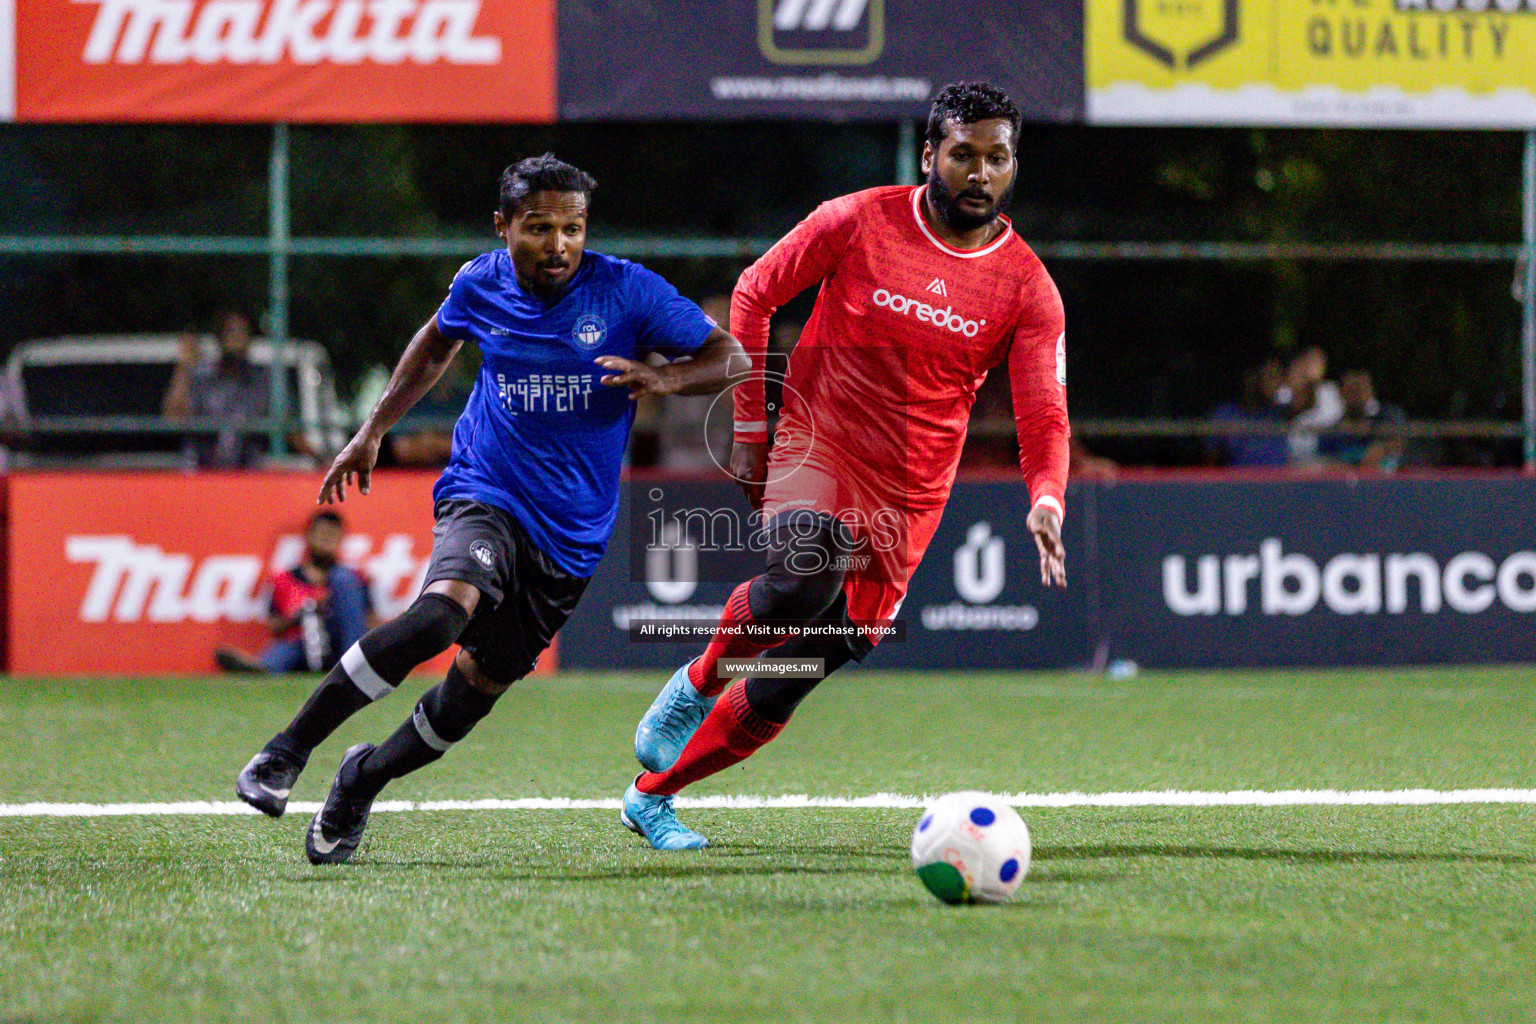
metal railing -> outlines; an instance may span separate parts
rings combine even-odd
[[[98,255],[267,257],[280,252],[299,257],[376,258],[449,258],[475,256],[496,247],[490,236],[448,236],[429,238],[387,237],[297,236],[278,242],[265,236],[143,235],[0,235],[0,256]],[[1525,250],[1518,244],[1361,243],[1127,242],[1032,241],[1031,248],[1045,259],[1092,261],[1211,261],[1262,262],[1282,260],[1360,262],[1516,262]],[[594,249],[631,259],[756,259],[778,240],[768,237],[711,238],[640,235],[605,235],[593,232],[590,243]]]
[[[289,126],[275,124],[269,163],[269,231],[263,236],[141,235],[74,235],[0,236],[0,256],[101,255],[227,256],[266,257],[269,262],[269,337],[279,347],[287,342],[289,329],[289,259],[302,256],[373,258],[469,256],[485,251],[494,244],[488,235],[433,238],[291,237],[289,198]],[[1536,131],[1529,131],[1522,164],[1522,244],[1345,243],[1319,244],[1299,242],[1040,242],[1033,246],[1043,258],[1061,260],[1411,261],[1520,262],[1521,342],[1524,456],[1527,467],[1536,468]],[[751,259],[766,251],[776,239],[762,237],[710,238],[593,234],[592,246],[616,255],[637,258]],[[903,120],[898,126],[896,180],[914,183],[918,142],[914,124]],[[288,408],[286,376],[274,373],[270,408],[280,418]],[[274,451],[282,440],[275,424],[269,434]]]
[[[208,436],[235,428],[242,433],[270,435],[275,431],[280,438],[313,430],[356,429],[353,422],[318,422],[310,419],[269,417],[244,419],[237,425],[218,419],[171,420],[152,416],[55,415],[34,418],[0,429],[1,440],[14,446],[24,446],[28,439],[70,435]],[[1092,417],[1072,420],[1072,433],[1079,438],[1164,438],[1183,439],[1246,436],[1287,436],[1299,428],[1283,420],[1234,421],[1180,418],[1139,419]],[[1479,420],[1444,421],[1409,420],[1393,423],[1356,424],[1345,422],[1319,428],[1305,428],[1307,433],[1361,436],[1394,436],[1409,439],[1519,439],[1524,432],[1519,421]],[[972,420],[967,435],[980,438],[1014,437],[1016,426],[1010,417],[989,417]],[[437,431],[452,432],[458,416],[413,417],[401,432]]]

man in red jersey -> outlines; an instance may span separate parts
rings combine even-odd
[[[1059,294],[1040,261],[1001,214],[1013,194],[1020,112],[1004,92],[983,83],[943,88],[931,107],[923,156],[924,186],[875,188],[824,203],[743,274],[732,297],[732,328],[753,361],[753,374],[735,390],[735,435],[730,469],[766,520],[767,570],[734,589],[707,651],[674,674],[636,729],[636,756],[646,769],[625,792],[621,820],[659,849],[699,849],[708,841],[676,819],[671,798],[686,785],[736,764],[776,736],[816,681],[763,674],[732,683],[719,664],[774,651],[773,658],[821,658],[825,674],[869,652],[897,613],[913,573],[937,527],[961,456],[974,395],[992,366],[1007,361],[1023,472],[1032,502],[1026,521],[1038,545],[1044,584],[1065,586],[1061,525],[1068,458],[1063,309]],[[783,407],[770,453],[764,396],[764,364],[772,311],[812,285],[821,289],[783,380]]]

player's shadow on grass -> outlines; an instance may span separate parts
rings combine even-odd
[[[902,859],[911,856],[908,847],[898,844],[879,845],[825,844],[802,843],[796,844],[741,843],[716,843],[714,847],[714,856],[737,857],[789,854],[837,857]]]
[[[1105,884],[1119,881],[1123,876],[1122,872],[1099,870],[1065,870],[1034,865],[1025,882],[1031,885],[1071,884]]]
[[[601,865],[583,869],[559,862],[516,862],[505,859],[469,858],[462,860],[426,859],[382,859],[363,855],[340,871],[325,870],[296,875],[291,880],[305,885],[344,882],[348,874],[368,873],[415,872],[425,869],[498,881],[602,882],[615,880],[713,878],[783,875],[887,875],[893,870],[887,863],[869,864],[868,860],[885,860],[885,855],[847,848],[811,848],[810,852],[827,858],[827,863],[784,863],[768,859],[758,863],[732,863],[725,859],[737,855],[721,848],[706,854],[647,855],[645,862],[624,866]],[[795,847],[766,847],[762,850],[779,854],[796,853]]]
[[[649,863],[603,871],[587,871],[564,868],[533,869],[490,873],[486,877],[501,881],[548,881],[571,882],[598,881],[629,881],[645,879],[676,879],[754,877],[789,875],[829,876],[850,875],[889,875],[890,868],[847,865],[822,865],[765,863],[760,865],[735,865],[714,863],[701,859],[688,861],[669,861],[665,863]]]
[[[1519,865],[1536,865],[1536,856],[1516,854],[1453,852],[1352,850],[1324,850],[1162,845],[1128,845],[1107,844],[1063,847],[1039,847],[1034,852],[1035,861],[1163,857],[1197,859],[1269,860],[1307,864],[1338,865],[1370,863],[1481,863]]]

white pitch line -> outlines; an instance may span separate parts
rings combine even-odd
[[[1177,791],[1026,793],[1003,794],[1001,799],[1018,808],[1251,807],[1311,806],[1409,806],[1475,804],[1536,804],[1536,789],[1486,788],[1443,790],[1418,789],[1386,790]],[[51,803],[0,804],[0,817],[95,817],[198,815],[253,815],[258,812],[240,802],[187,801],[170,803],[121,803],[117,804]],[[903,809],[924,807],[933,797],[887,793],[857,797],[826,797],[805,795],[678,797],[678,807],[712,809],[875,808]],[[372,808],[377,812],[435,811],[617,810],[621,802],[617,799],[535,798],[424,801],[381,801]],[[319,803],[291,802],[288,810],[309,815],[319,809]]]

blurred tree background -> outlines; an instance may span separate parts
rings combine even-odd
[[[1243,372],[1263,359],[1318,344],[1330,354],[1334,373],[1355,365],[1373,371],[1380,395],[1418,418],[1505,418],[1518,414],[1518,314],[1509,262],[1049,261],[1068,307],[1074,416],[1199,417],[1235,395]],[[1512,244],[1519,241],[1521,135],[1510,132],[1120,129],[1027,125],[1023,132],[1013,218],[1029,241],[1431,242]],[[431,236],[477,234],[494,246],[490,223],[500,169],[522,156],[550,149],[598,177],[591,245],[618,234],[773,238],[826,197],[894,181],[897,132],[892,124],[615,124],[611,125],[295,127],[292,131],[292,230],[295,235]],[[261,126],[2,126],[0,134],[0,234],[266,234],[269,129]],[[0,257],[0,353],[27,337],[207,327],[215,309],[232,303],[262,314],[268,297],[265,257]],[[442,297],[458,259],[298,258],[292,264],[291,332],[328,346],[345,394],[374,363],[389,364]],[[728,289],[742,262],[660,260],[647,262],[694,298]]]

